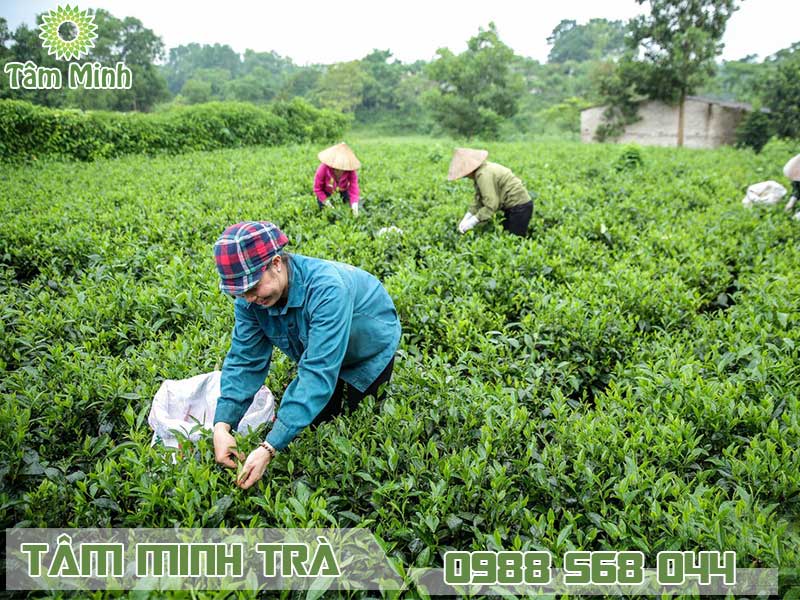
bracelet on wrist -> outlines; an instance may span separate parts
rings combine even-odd
[[[274,459],[276,454],[276,450],[267,442],[265,441],[259,444],[259,446],[263,448],[268,452],[270,456],[270,460]]]

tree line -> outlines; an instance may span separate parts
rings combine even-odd
[[[754,112],[746,125],[751,138],[799,137],[800,42],[759,62],[754,56],[717,63],[727,20],[736,9],[735,0],[699,0],[680,10],[675,0],[634,0],[639,3],[649,2],[650,13],[627,23],[598,18],[583,24],[565,18],[548,37],[550,50],[546,63],[518,55],[502,41],[493,22],[478,31],[460,54],[441,47],[433,60],[402,63],[387,49],[376,49],[359,60],[302,66],[275,52],[235,51],[226,44],[188,44],[166,50],[160,37],[135,17],[118,18],[103,9],[94,12],[99,36],[88,58],[105,64],[123,61],[133,72],[134,86],[129,90],[11,90],[6,79],[0,77],[0,98],[22,99],[47,106],[119,111],[152,111],[175,105],[231,100],[261,104],[301,97],[315,105],[353,115],[356,125],[383,133],[447,133],[459,136],[513,139],[534,134],[578,135],[581,109],[602,103],[609,106],[608,136],[634,117],[636,103],[647,96],[679,104],[687,94],[699,94],[722,100],[746,102],[770,112]],[[49,57],[38,39],[38,28],[21,24],[13,33],[0,17],[0,63],[32,60],[38,65],[66,69],[66,63]]]

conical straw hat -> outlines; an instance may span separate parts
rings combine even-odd
[[[456,148],[450,164],[448,175],[448,180],[452,181],[458,179],[467,175],[479,167],[488,156],[488,151],[465,148]]]
[[[793,181],[800,181],[800,153],[788,161],[784,167],[784,173],[787,178]]]
[[[332,168],[348,171],[356,170],[360,168],[361,164],[351,149],[343,142],[330,147],[322,151],[318,154],[318,160]]]

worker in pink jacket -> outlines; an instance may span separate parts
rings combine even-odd
[[[314,191],[320,208],[333,208],[331,197],[335,192],[339,192],[343,201],[349,203],[354,216],[358,216],[359,206],[359,191],[357,171],[361,165],[353,151],[343,142],[319,152],[318,157],[321,163],[316,172],[314,183]]]

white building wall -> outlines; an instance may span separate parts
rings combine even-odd
[[[712,148],[735,142],[735,130],[746,111],[700,100],[688,99],[685,103],[684,146],[691,148]],[[620,143],[635,143],[643,145],[664,146],[677,146],[678,106],[671,106],[659,101],[646,101],[639,106],[640,120],[627,126],[624,133],[616,141]],[[583,142],[594,142],[594,133],[602,121],[602,117],[605,107],[592,107],[581,112],[581,138]]]

